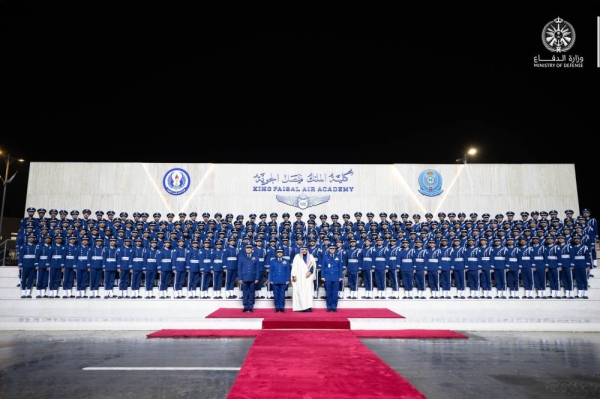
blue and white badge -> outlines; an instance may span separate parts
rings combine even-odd
[[[164,176],[163,181],[163,186],[165,190],[168,193],[172,195],[180,195],[184,193],[189,189],[191,182],[188,172],[183,169],[179,168],[173,168],[167,172]]]
[[[441,194],[444,190],[441,190],[442,182],[442,178],[440,174],[436,170],[430,169],[425,169],[419,176],[419,182],[420,186],[419,193],[426,196],[436,196]]]

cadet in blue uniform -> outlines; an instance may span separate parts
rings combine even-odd
[[[48,287],[49,277],[49,262],[52,255],[52,237],[49,235],[45,235],[43,239],[43,243],[37,246],[36,259],[37,274],[36,289],[37,294],[36,298],[48,297],[46,291]]]
[[[105,254],[104,240],[101,238],[96,238],[95,246],[91,248],[88,258],[88,262],[90,271],[90,298],[100,298],[99,292],[99,288],[102,277],[103,266]]]
[[[223,298],[221,290],[222,290],[223,278],[224,267],[226,260],[227,254],[223,247],[224,242],[221,240],[217,240],[215,243],[216,247],[213,251],[212,273],[213,275],[213,299],[221,299]]]
[[[171,246],[171,239],[163,239],[163,246],[160,251],[160,261],[157,266],[157,272],[159,275],[159,299],[166,299],[168,287],[173,277],[173,270],[174,266],[173,261],[174,250]]]
[[[144,273],[145,277],[145,298],[155,298],[153,291],[155,281],[158,270],[158,262],[160,262],[160,250],[157,248],[158,244],[158,240],[154,238],[155,239],[151,239],[150,248],[146,248],[146,260]]]
[[[113,298],[113,290],[115,283],[116,275],[120,261],[120,249],[117,245],[117,239],[113,237],[109,239],[109,245],[105,250],[103,267],[104,275],[104,279],[105,299]]]
[[[58,289],[60,285],[61,278],[63,278],[64,260],[66,250],[63,244],[63,239],[62,235],[56,235],[53,246],[52,255],[49,263],[50,269],[49,289],[50,291],[49,296],[53,298],[59,298],[58,293]]]
[[[36,268],[35,268],[37,245],[35,242],[36,238],[35,234],[31,233],[27,237],[27,242],[19,248],[18,259],[18,266],[21,271],[21,281],[20,285],[21,289],[21,298],[31,298],[31,291],[35,277]]]
[[[361,249],[356,246],[357,242],[356,239],[351,238],[350,241],[350,246],[347,251],[347,267],[348,285],[350,290],[350,294],[346,299],[358,299],[358,291],[359,271],[362,266],[362,253]],[[312,255],[316,258],[315,254]]]
[[[225,277],[225,283],[226,299],[234,299],[238,296],[233,294],[235,283],[238,277],[237,268],[238,257],[240,250],[234,237],[230,237],[228,240],[228,245],[225,250],[226,254]]]
[[[77,257],[76,270],[76,287],[79,295],[75,298],[87,298],[86,289],[89,283],[89,271],[90,273],[88,256],[92,247],[89,246],[89,236],[81,236],[81,243],[79,247],[79,252]]]
[[[255,301],[255,284],[257,284],[259,280],[259,262],[257,257],[253,253],[253,244],[245,244],[245,253],[238,257],[238,268],[239,276],[242,282],[242,296],[243,312],[253,312],[253,309]]]
[[[63,275],[63,281],[62,286],[63,294],[62,298],[66,299],[69,298],[73,298],[72,289],[74,284],[75,274],[75,269],[78,255],[79,251],[79,246],[77,242],[77,238],[74,234],[68,237],[68,242],[65,248],[64,264]]]
[[[139,299],[143,297],[139,293],[142,278],[146,265],[146,248],[144,248],[142,238],[137,238],[135,241],[135,247],[133,248],[131,265],[132,275],[131,287],[132,293],[131,299]]]
[[[339,284],[343,279],[343,267],[341,259],[337,253],[336,255],[336,245],[330,245],[327,252],[324,255],[322,261],[322,279],[325,283],[327,312],[337,312]]]
[[[283,249],[276,249],[276,257],[270,260],[269,267],[269,283],[272,284],[274,301],[275,312],[285,312],[285,294],[286,288],[290,281],[291,270],[289,261],[283,258]]]
[[[118,263],[119,283],[119,290],[120,294],[117,298],[129,298],[128,292],[128,287],[130,286],[132,273],[131,264],[133,253],[132,241],[130,237],[125,237],[121,251],[120,262]]]

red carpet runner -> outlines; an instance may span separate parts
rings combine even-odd
[[[314,308],[312,313],[295,312],[287,308],[285,313],[275,313],[273,308],[257,308],[251,313],[244,313],[238,308],[221,308],[206,316],[206,318],[267,318],[270,320],[288,320],[292,318],[301,318],[318,316],[330,319],[365,318],[403,318],[405,317],[386,308],[348,308],[338,309],[338,312],[328,312],[323,308]]]
[[[352,331],[324,331],[264,330],[255,340],[230,391],[227,399],[300,399],[323,398],[332,399],[363,398],[426,398],[418,390],[365,346]]]

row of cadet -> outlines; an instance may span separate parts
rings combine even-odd
[[[244,216],[239,214],[234,222],[231,212],[224,217],[217,212],[212,220],[208,212],[202,213],[202,220],[197,220],[197,212],[179,214],[179,220],[174,220],[175,214],[169,213],[166,220],[162,220],[162,214],[158,212],[153,213],[153,220],[149,220],[149,213],[135,212],[130,220],[127,212],[121,212],[118,218],[114,211],[108,211],[106,220],[103,211],[96,211],[96,219],[92,218],[90,209],[83,210],[83,218],[79,218],[79,211],[73,210],[69,219],[66,211],[51,209],[49,218],[44,208],[37,209],[29,207],[27,217],[23,218],[17,238],[17,246],[23,245],[28,234],[34,233],[39,237],[61,235],[65,238],[71,234],[121,238],[173,239],[227,240],[232,236],[241,244],[244,237],[249,236],[252,243],[256,237],[266,240],[287,238],[291,242],[302,238],[306,243],[311,237],[319,241],[328,236],[331,241],[348,241],[353,237],[359,240],[381,236],[385,239],[419,238],[425,240],[447,237],[451,240],[456,236],[467,237],[482,234],[487,238],[512,236],[516,238],[524,234],[528,239],[531,234],[541,237],[562,234],[569,237],[579,225],[582,229],[577,234],[588,236],[590,242],[595,242],[598,236],[597,220],[591,217],[590,209],[582,209],[582,215],[575,218],[572,210],[566,210],[564,219],[559,219],[555,210],[548,212],[521,212],[521,220],[515,219],[515,212],[507,212],[506,217],[499,213],[493,218],[485,212],[480,220],[478,213],[471,213],[468,219],[465,213],[438,213],[438,221],[429,213],[425,214],[425,221],[420,222],[420,214],[414,214],[411,222],[407,213],[402,213],[399,220],[397,213],[391,213],[389,220],[386,212],[379,213],[380,221],[375,221],[373,212],[367,213],[367,221],[362,221],[362,212],[356,212],[352,222],[349,214],[343,214],[341,224],[337,214],[332,214],[330,224],[326,214],[319,215],[320,223],[316,220],[316,214],[310,214],[307,221],[302,220],[302,212],[295,212],[296,221],[291,222],[289,213],[283,213],[283,221],[278,221],[278,213],[272,212],[267,223],[267,213],[261,214],[258,223],[256,214],[250,214],[248,222],[243,223]],[[414,231],[416,237],[410,237]]]
[[[341,241],[333,245],[348,278],[348,285],[353,296],[357,294],[359,274],[367,292],[372,292],[372,286],[383,287],[389,279],[395,294],[401,286],[410,287],[416,285],[418,294],[424,291],[426,278],[432,291],[441,292],[445,298],[453,278],[460,298],[467,282],[472,292],[482,290],[483,294],[491,290],[492,276],[501,291],[518,289],[519,280],[524,286],[528,298],[534,287],[539,290],[550,284],[552,297],[558,295],[560,283],[568,291],[573,291],[575,284],[579,292],[586,293],[591,270],[596,264],[590,248],[582,244],[580,236],[573,236],[569,245],[561,235],[555,244],[552,239],[542,245],[534,238],[531,243],[516,244],[509,236],[504,246],[497,238],[490,245],[484,237],[477,246],[473,237],[467,238],[467,246],[462,246],[458,237],[450,246],[446,237],[439,242],[430,239],[424,246],[421,240],[416,241],[414,247],[404,238],[399,245],[384,245],[384,237],[378,237],[374,246],[357,247],[357,240],[352,239],[346,249]],[[131,239],[126,239],[125,247],[117,247],[115,237],[105,247],[103,238],[96,238],[94,244],[89,243],[89,237],[84,237],[79,245],[75,236],[69,238],[69,243],[64,245],[60,236],[54,242],[50,236],[44,237],[44,243],[36,244],[32,234],[18,252],[18,261],[21,272],[22,295],[28,298],[35,279],[38,290],[50,290],[55,296],[60,285],[66,291],[71,290],[75,280],[80,293],[89,284],[96,297],[101,281],[111,293],[117,273],[127,271],[121,276],[120,287],[139,292],[142,276],[149,284],[161,275],[160,291],[165,291],[173,276],[176,293],[181,293],[184,281],[187,277],[189,291],[199,290],[205,296],[211,283],[215,291],[221,291],[220,283],[222,279],[229,297],[238,277],[238,264],[241,248],[217,241],[212,249],[210,240],[205,240],[201,249],[198,241],[192,241],[191,248],[186,248],[184,240],[178,240],[175,249],[168,240],[158,249],[158,240],[152,238],[149,248],[144,247],[139,239],[131,247]],[[278,251],[282,251],[285,259],[290,262],[303,245],[293,247],[263,246],[257,242],[245,244],[259,260],[259,275],[268,278],[268,265]],[[307,247],[318,263],[326,249],[313,241]]]

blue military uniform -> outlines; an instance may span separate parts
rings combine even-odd
[[[275,258],[271,259],[269,263],[269,282],[273,287],[273,292],[275,312],[285,312],[285,294],[286,288],[290,281],[291,269],[290,262],[283,257],[283,249],[276,249],[276,254]]]
[[[253,309],[255,301],[255,285],[260,279],[259,261],[257,256],[252,251],[248,251],[248,249],[253,249],[252,244],[245,244],[246,253],[238,255],[238,268],[239,276],[242,282],[242,301],[244,309],[242,310],[245,312],[253,312]]]

